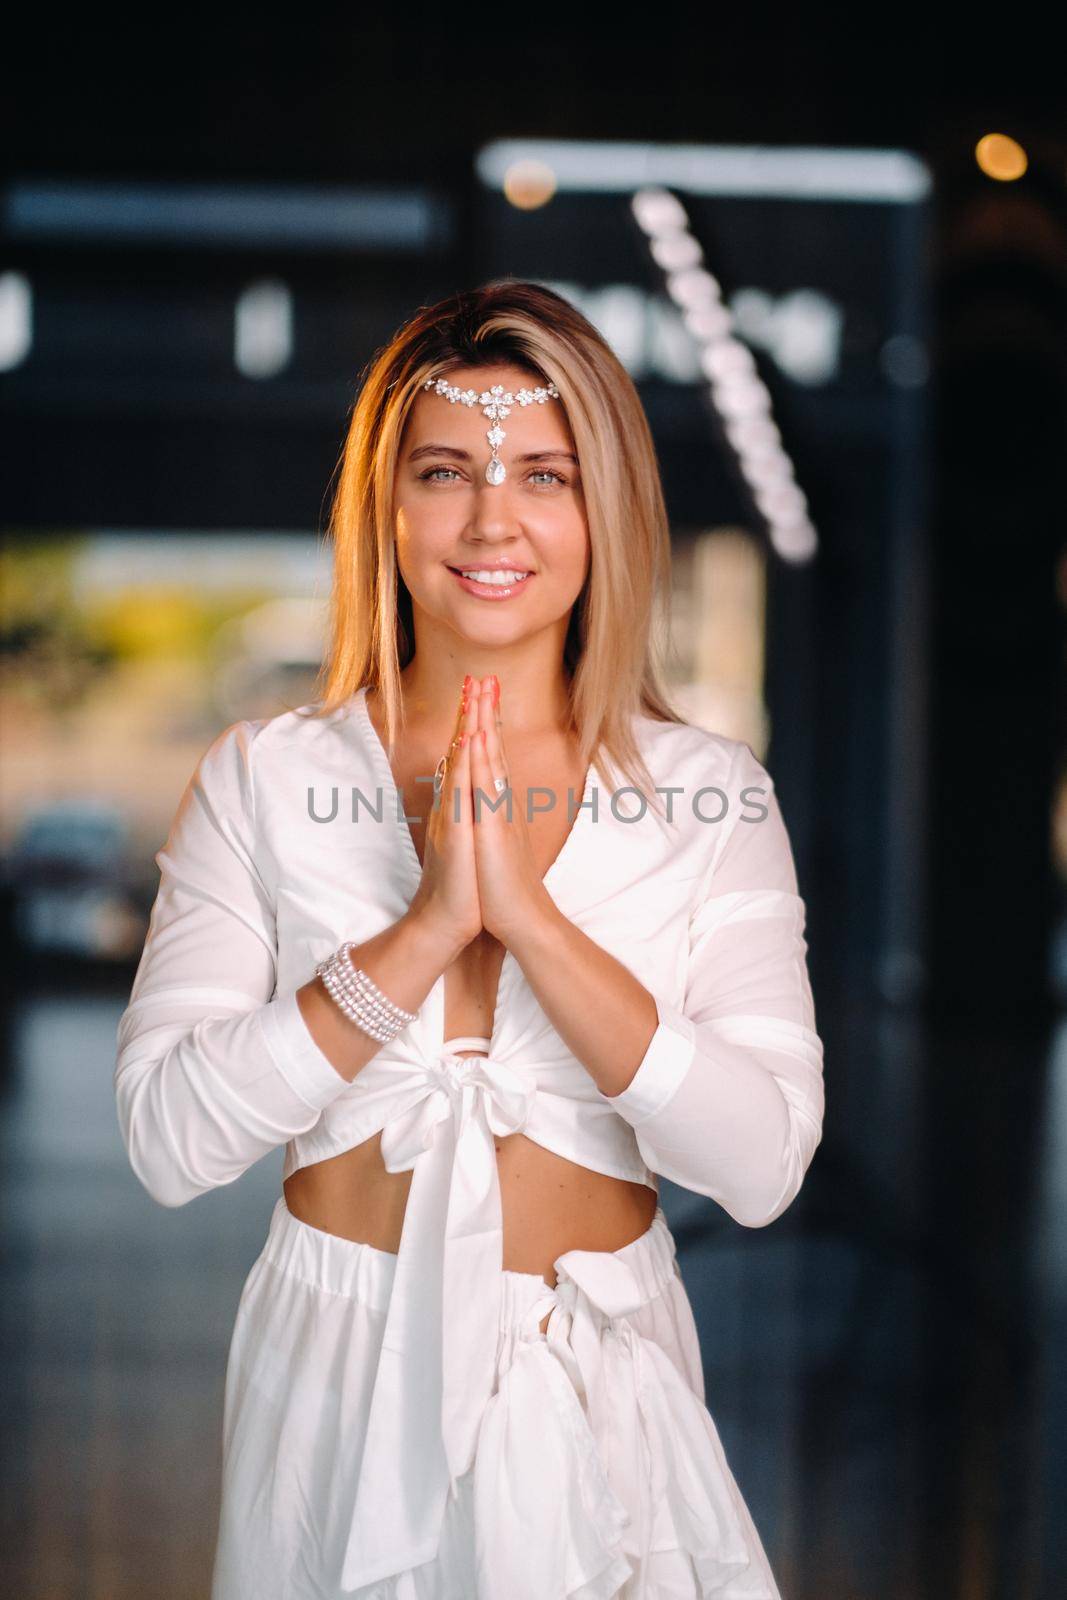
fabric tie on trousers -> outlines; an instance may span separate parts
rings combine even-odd
[[[388,1171],[413,1171],[372,1397],[342,1575],[344,1588],[357,1588],[431,1559],[436,1554],[449,1488],[473,1463],[479,1426],[495,1381],[502,1290],[503,1226],[494,1136],[522,1131],[537,1091],[531,1068],[520,1072],[489,1056],[466,1058],[446,1051],[426,1064],[425,1093],[381,1131],[381,1152]],[[440,1438],[431,1423],[440,1419]]]
[[[574,1595],[602,1600],[630,1579],[626,1595],[645,1600],[662,1592],[654,1567],[656,1552],[684,1552],[694,1595],[730,1600],[776,1600],[762,1572],[755,1567],[724,1456],[709,1413],[665,1351],[624,1319],[649,1300],[631,1267],[612,1254],[574,1250],[557,1259],[558,1279],[526,1312],[513,1358],[487,1408],[478,1442],[474,1481],[477,1600],[545,1600]],[[538,1324],[551,1311],[546,1335]]]

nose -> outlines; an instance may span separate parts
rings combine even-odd
[[[515,509],[515,502],[507,479],[499,485],[491,485],[482,478],[477,487],[470,531],[472,537],[482,542],[496,544],[521,533],[521,527]]]

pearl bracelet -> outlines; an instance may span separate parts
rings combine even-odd
[[[339,949],[316,966],[316,972],[339,1009],[364,1032],[381,1043],[387,1043],[417,1018],[418,1013],[409,1012],[393,1003],[363,970],[354,966],[349,954],[354,945],[353,941],[346,941]]]

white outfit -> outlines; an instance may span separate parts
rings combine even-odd
[[[309,708],[227,728],[200,760],[157,861],[162,875],[145,949],[119,1030],[116,1090],[120,1123],[135,1173],[160,1204],[174,1206],[235,1179],[269,1149],[286,1144],[284,1177],[379,1133],[386,1168],[413,1172],[398,1254],[341,1239],[297,1221],[280,1198],[242,1296],[227,1373],[223,1494],[213,1600],[359,1596],[359,1600],[675,1600],[682,1596],[781,1600],[705,1404],[695,1328],[662,1209],[644,1235],[616,1252],[568,1251],[557,1260],[558,1283],[502,1270],[502,1221],[493,1136],[515,1131],[588,1168],[657,1188],[658,1173],[716,1201],[743,1225],[765,1226],[793,1201],[822,1134],[822,1057],[806,963],[804,907],[771,778],[746,745],[694,727],[635,718],[634,731],[660,794],[674,790],[667,822],[619,782],[599,787],[592,766],[574,825],[544,881],[560,911],[632,971],[655,997],[659,1025],[629,1087],[606,1097],[550,1024],[512,954],[505,953],[491,1040],[445,1040],[443,975],[410,1025],[347,1083],[313,1041],[294,998],[319,961],[347,938],[360,944],[397,920],[409,906],[422,870],[363,689],[332,715],[312,719]]]

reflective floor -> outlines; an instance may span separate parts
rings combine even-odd
[[[707,1201],[664,1183],[663,1198],[701,1330],[709,1404],[787,1600],[1053,1600],[1067,1565],[1067,1028],[1048,1038],[962,1030],[936,1039],[904,1017],[823,1018],[829,1104],[826,1133],[799,1201],[770,1229],[743,1230]],[[260,1248],[281,1182],[280,1150],[232,1185],[170,1212],[148,1198],[130,1172],[115,1119],[111,1077],[121,997],[29,1001],[9,1020],[10,1058],[0,1121],[0,1591],[23,1600],[204,1600],[215,1537],[223,1380],[228,1342],[242,1282]]]

